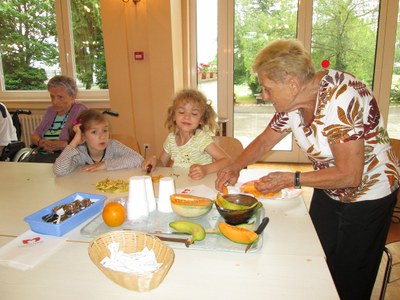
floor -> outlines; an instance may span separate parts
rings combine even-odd
[[[299,171],[304,172],[312,170],[311,164],[297,164],[275,163],[258,163],[249,166],[248,168],[264,168],[269,169],[282,170]],[[372,295],[371,300],[378,300],[380,295],[385,266],[387,260],[385,254],[383,254],[381,264]],[[388,284],[385,296],[385,300],[396,300],[400,299],[400,280],[399,280],[392,283]],[[400,264],[400,242],[398,243],[394,243],[388,246],[389,250],[391,251],[394,263],[399,262]],[[306,187],[302,187],[303,196],[308,207],[309,207],[312,195],[313,189]],[[393,268],[391,278],[393,279],[400,278],[400,265]]]

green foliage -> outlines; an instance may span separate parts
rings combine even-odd
[[[236,12],[235,19],[234,64],[235,84],[240,84],[247,83],[253,94],[261,92],[257,79],[252,72],[252,66],[254,59],[259,51],[270,41],[280,38],[295,38],[296,31],[297,11],[297,7],[295,1],[287,0],[280,1],[270,0],[236,0],[235,5]]]
[[[339,0],[335,1],[325,0],[319,0],[314,7],[314,14],[318,16],[315,20],[313,26],[312,49],[312,58],[316,67],[319,68],[322,61],[327,58],[330,62],[330,68],[349,72],[355,75],[360,79],[372,86],[373,75],[375,59],[376,29],[377,24],[376,19],[371,17],[378,14],[379,5],[372,7],[367,0]]]
[[[320,63],[325,59],[329,59],[331,68],[346,71],[352,73],[372,87],[375,56],[376,34],[376,19],[379,7],[371,7],[370,1],[366,0],[316,0],[314,4],[314,18],[312,42],[312,59],[317,69],[321,68]],[[283,38],[296,38],[297,8],[297,1],[289,0],[276,1],[272,0],[236,0],[235,5],[235,22],[234,63],[235,85],[246,83],[250,88],[253,94],[258,93],[260,89],[256,79],[252,73],[252,64],[258,52],[270,41]],[[400,50],[396,47],[396,61],[400,62]]]
[[[108,89],[108,83],[106,69],[105,55],[104,50],[99,52],[98,53],[98,57],[97,62],[95,65],[96,84],[98,85],[100,89]]]
[[[0,50],[5,80],[5,86],[7,90],[45,89],[45,83],[48,79],[43,68],[58,65],[59,61],[54,0],[2,0],[0,4]],[[101,23],[99,0],[72,0],[71,5],[72,26],[77,77],[83,84],[86,89],[90,89],[95,84],[104,89],[108,88]]]
[[[80,81],[84,83],[86,89],[90,89],[95,82],[95,74],[97,79],[96,83],[100,84],[102,88],[107,88],[105,61],[103,43],[103,37],[101,23],[99,0],[75,0],[71,2],[72,19],[74,38],[74,46],[77,76]]]
[[[20,68],[16,69],[11,73],[5,73],[5,80],[7,84],[7,90],[33,90],[40,89],[38,90],[46,89],[45,80],[46,82],[47,78],[45,70],[41,68],[35,68],[27,66],[23,66],[26,68]]]
[[[395,103],[400,104],[400,81],[398,81],[398,82],[394,84],[392,90],[391,88],[390,101],[391,103]]]
[[[0,4],[0,50],[5,78],[5,85],[7,90],[42,89],[47,76],[43,76],[43,68],[35,66],[34,62],[44,62],[47,64],[52,65],[58,62],[58,58],[57,49],[55,41],[51,41],[49,37],[56,36],[56,26],[54,16],[54,1],[50,0],[35,1],[17,0],[3,0]]]

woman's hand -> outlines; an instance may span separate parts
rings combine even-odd
[[[222,192],[223,190],[223,186],[230,185],[234,185],[237,181],[239,177],[240,172],[241,168],[236,168],[232,165],[231,165],[217,172],[217,178],[215,182],[215,187],[218,191]]]
[[[62,150],[66,147],[67,143],[66,141],[60,140],[48,140],[42,139],[38,144],[40,145],[37,145],[43,149],[43,150],[47,152],[52,153],[55,151]]]
[[[191,179],[195,180],[199,180],[203,178],[206,174],[206,170],[205,170],[204,166],[198,164],[194,164],[189,168],[189,172],[188,175]]]
[[[255,188],[263,194],[271,193],[275,193],[279,192],[284,188],[293,186],[294,182],[294,173],[288,172],[272,172],[267,175],[262,177],[257,181],[254,183]]]
[[[98,162],[96,163],[83,166],[80,170],[83,172],[93,172],[101,170],[105,170],[106,168],[105,162]]]

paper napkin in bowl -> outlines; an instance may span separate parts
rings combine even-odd
[[[62,245],[66,242],[66,238],[39,234],[29,230],[0,248],[0,264],[21,270],[27,270],[33,268],[48,257]]]

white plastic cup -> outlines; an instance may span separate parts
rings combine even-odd
[[[140,219],[147,218],[149,214],[149,210],[146,192],[145,180],[144,176],[132,176],[129,181],[129,191],[127,205],[127,218],[131,221],[135,221]]]
[[[146,192],[147,199],[148,205],[148,211],[151,212],[155,211],[156,209],[156,203],[155,198],[153,185],[151,176],[142,176],[144,177]]]
[[[171,194],[175,194],[175,190],[174,179],[171,177],[164,177],[160,179],[159,184],[159,197],[157,207],[158,207],[158,211],[165,213],[169,213],[173,212],[171,205],[170,198]]]

